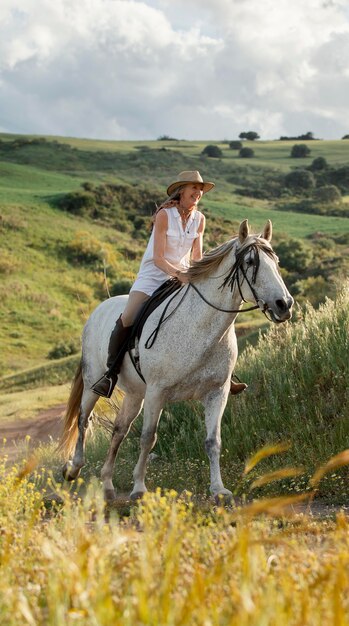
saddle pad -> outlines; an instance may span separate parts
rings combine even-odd
[[[136,337],[139,340],[145,323],[150,314],[168,297],[177,291],[182,288],[183,284],[179,280],[171,278],[162,284],[142,306],[135,320],[129,342],[128,347],[130,349],[134,347]]]

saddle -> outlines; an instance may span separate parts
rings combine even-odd
[[[184,286],[181,282],[175,278],[171,278],[163,283],[142,306],[135,320],[128,343],[127,350],[134,366],[141,379],[145,382],[139,366],[139,357],[137,347],[145,322],[153,311],[172,294],[174,295]],[[159,324],[147,341],[146,348],[151,348],[156,339],[158,331],[165,315],[167,310],[166,306]],[[136,349],[134,356],[131,351],[131,350]]]

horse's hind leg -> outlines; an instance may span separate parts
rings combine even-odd
[[[79,413],[78,422],[78,437],[73,457],[73,459],[68,461],[63,468],[63,476],[66,480],[71,481],[79,477],[80,471],[84,464],[84,452],[86,435],[89,424],[89,418],[98,399],[98,397],[94,392],[89,389],[84,389],[82,396]]]
[[[158,395],[147,393],[145,400],[143,425],[141,437],[141,452],[133,474],[134,480],[134,487],[130,496],[134,500],[140,498],[147,490],[145,484],[145,480],[146,466],[149,454],[156,442],[157,436],[156,432],[162,410],[163,400]]]
[[[104,495],[106,502],[111,502],[115,500],[116,496],[112,480],[113,470],[116,456],[119,448],[122,442],[127,435],[134,419],[137,417],[141,410],[143,403],[143,397],[138,397],[126,395],[119,413],[115,420],[111,442],[104,465],[101,472],[101,476],[103,483]]]

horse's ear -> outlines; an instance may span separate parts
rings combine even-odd
[[[243,243],[249,234],[249,229],[248,220],[246,219],[242,221],[239,228],[239,239],[240,243]]]
[[[263,231],[262,236],[262,237],[268,241],[271,241],[272,237],[272,224],[271,220],[268,219]]]

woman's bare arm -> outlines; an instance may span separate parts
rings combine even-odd
[[[191,259],[195,261],[199,261],[202,257],[203,251],[203,236],[205,228],[205,224],[206,220],[204,215],[202,215],[201,221],[198,230],[198,236],[194,241],[192,248],[191,255]]]
[[[164,256],[166,245],[166,236],[168,225],[168,220],[166,211],[160,210],[156,216],[154,230],[154,253],[153,260],[155,265],[160,269],[171,276],[181,279],[180,275],[182,274],[178,268],[166,260]]]

